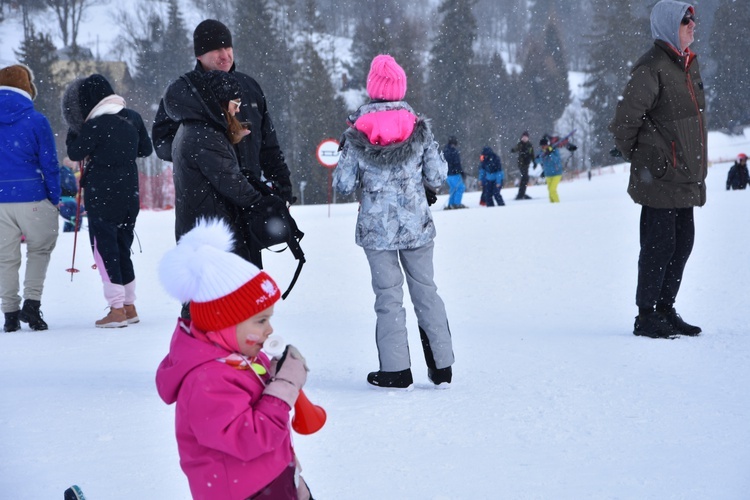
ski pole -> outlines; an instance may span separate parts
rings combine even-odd
[[[71,273],[71,281],[72,283],[74,273],[78,273],[80,271],[75,268],[75,257],[77,245],[77,238],[81,221],[80,218],[80,211],[82,195],[82,185],[81,181],[83,177],[83,162],[78,162],[81,175],[79,179],[79,183],[76,204],[76,213],[74,223],[75,224],[74,231],[74,241],[71,267],[65,271]]]

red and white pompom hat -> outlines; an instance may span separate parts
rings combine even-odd
[[[219,219],[201,219],[193,229],[181,237],[176,247],[166,253],[159,266],[160,280],[168,293],[183,303],[190,302],[190,313],[194,326],[203,331],[217,331],[240,323],[270,307],[280,299],[280,290],[272,278],[253,264],[230,252],[234,244],[232,232],[225,222]]]

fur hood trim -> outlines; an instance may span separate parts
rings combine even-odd
[[[385,146],[377,145],[370,143],[367,137],[363,132],[351,127],[344,132],[345,140],[350,146],[359,150],[367,162],[380,167],[389,167],[395,164],[401,164],[407,162],[410,158],[422,154],[431,134],[428,119],[419,118],[411,135],[406,141]]]

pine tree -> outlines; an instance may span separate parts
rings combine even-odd
[[[245,73],[257,80],[264,92],[280,145],[283,151],[292,132],[291,97],[290,74],[294,74],[294,63],[291,57],[291,52],[285,41],[278,36],[273,19],[266,0],[235,0],[232,18],[233,22],[231,29],[233,37],[234,55],[237,71]]]
[[[599,27],[599,31],[589,36],[591,60],[584,85],[587,95],[584,104],[592,113],[593,125],[592,129],[594,141],[590,149],[590,154],[593,164],[609,164],[615,161],[609,154],[610,149],[614,146],[613,139],[608,127],[614,115],[618,99],[628,80],[633,65],[637,60],[651,45],[649,20],[632,17],[627,9],[614,10],[609,8],[602,8],[596,12],[594,25]]]
[[[471,101],[466,97],[472,81],[471,66],[474,58],[473,45],[477,35],[477,23],[472,11],[475,0],[443,0],[438,9],[441,20],[437,36],[432,51],[429,75],[430,97],[432,101],[428,115],[433,119],[434,131],[437,137],[457,136],[461,142],[465,138],[469,128],[468,124],[471,119]]]
[[[20,62],[31,68],[34,73],[34,83],[37,89],[37,96],[34,102],[35,109],[46,116],[55,134],[58,151],[65,151],[64,139],[66,130],[61,112],[60,103],[62,90],[53,77],[52,65],[57,61],[56,49],[50,34],[36,33],[33,23],[27,29],[19,50],[15,51],[16,56]]]
[[[750,25],[750,12],[746,4],[732,0],[723,0],[715,14],[711,39],[711,46],[717,68],[711,87],[709,114],[709,122],[712,127],[727,128],[731,130],[750,123],[750,100],[748,92],[750,85],[750,67],[746,61],[750,52],[750,37],[747,30]]]
[[[427,28],[417,19],[399,18],[399,23],[393,23],[391,33],[392,47],[389,52],[404,70],[407,77],[407,93],[405,98],[418,113],[422,113],[426,111],[428,99],[428,92],[425,79],[426,68],[424,62],[428,47]],[[369,62],[367,68],[369,69]]]
[[[367,75],[369,71],[370,64],[374,57],[380,54],[393,54],[394,45],[391,36],[390,25],[392,21],[391,18],[378,15],[381,10],[380,5],[363,3],[362,7],[370,10],[374,15],[362,16],[357,24],[352,41],[351,51],[352,55],[351,62],[347,67],[350,75],[349,86],[353,88],[365,88]]]
[[[295,120],[293,148],[287,148],[293,183],[306,182],[303,201],[307,204],[319,204],[328,202],[330,169],[320,166],[315,157],[317,145],[326,138],[338,138],[345,126],[346,111],[342,99],[337,97],[330,75],[316,49],[314,43],[320,36],[321,24],[316,23],[318,11],[314,0],[306,0],[304,40],[296,55],[300,62],[296,67],[293,89],[293,113]]]

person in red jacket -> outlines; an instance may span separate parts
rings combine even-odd
[[[157,391],[166,404],[176,404],[175,419],[177,441],[181,467],[188,479],[193,499],[216,500],[244,500],[249,498],[310,499],[311,495],[301,475],[292,445],[289,421],[290,413],[307,378],[307,363],[296,348],[288,345],[280,359],[271,361],[260,349],[273,331],[270,321],[280,294],[279,288],[269,275],[231,251],[235,243],[233,233],[225,221],[201,219],[195,228],[183,235],[176,247],[166,253],[159,267],[160,279],[166,290],[183,303],[190,303],[190,319],[179,318],[174,331],[168,354],[159,365],[156,375]]]

